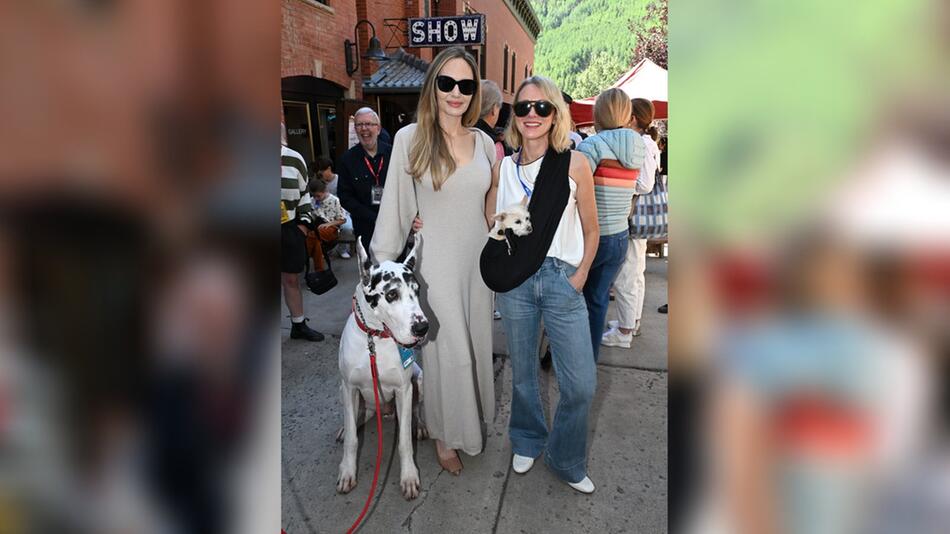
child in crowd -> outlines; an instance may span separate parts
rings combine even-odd
[[[332,162],[329,158],[321,157],[316,162],[314,166],[315,170],[311,179],[316,179],[324,181],[327,186],[326,191],[335,198],[337,194],[338,180],[338,175],[333,172],[332,167]],[[348,250],[355,242],[352,223],[349,213],[343,210],[345,221],[339,228],[340,233],[339,237],[341,241],[335,249],[340,258],[348,260],[355,251]]]
[[[312,212],[317,224],[316,232],[311,232],[307,239],[307,245],[315,264],[314,268],[318,271],[325,270],[322,248],[324,246],[334,247],[340,235],[340,228],[346,221],[345,213],[338,198],[327,191],[327,184],[321,179],[310,180],[308,187],[311,195],[313,206]]]

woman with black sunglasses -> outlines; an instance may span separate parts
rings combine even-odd
[[[430,322],[429,339],[421,348],[421,364],[424,369],[425,418],[429,433],[435,440],[439,465],[457,476],[463,467],[456,450],[475,456],[484,448],[483,424],[493,421],[495,401],[492,361],[492,297],[478,273],[479,254],[490,226],[485,216],[486,196],[492,183],[491,174],[495,158],[494,141],[474,126],[480,115],[480,87],[475,60],[460,47],[451,47],[436,56],[426,74],[417,109],[417,122],[400,129],[395,135],[392,157],[371,249],[378,261],[395,260],[402,250],[417,212],[424,225],[419,232],[425,235],[418,256],[417,276],[421,284],[422,305]]]
[[[515,280],[502,280],[514,289],[497,293],[496,302],[506,333],[511,364],[513,389],[509,434],[513,451],[512,468],[518,474],[526,473],[542,453],[549,468],[574,489],[585,494],[595,491],[587,472],[588,415],[596,386],[596,371],[590,339],[587,307],[582,291],[598,245],[599,234],[592,173],[585,156],[570,149],[571,114],[556,85],[546,77],[534,76],[523,81],[515,95],[514,116],[505,134],[508,144],[519,151],[496,164],[496,185],[489,194],[489,213],[501,211],[507,206],[527,199],[534,232],[518,243],[523,262],[531,266]],[[542,318],[550,343],[560,396],[550,432],[547,427],[539,393],[537,352]],[[483,255],[482,275],[495,287],[497,278],[488,263]]]

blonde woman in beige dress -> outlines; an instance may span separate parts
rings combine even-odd
[[[492,169],[495,159],[494,141],[474,126],[480,113],[480,87],[475,60],[459,46],[443,50],[433,61],[425,77],[417,111],[417,122],[401,129],[395,135],[392,156],[371,249],[377,261],[396,260],[403,248],[417,213],[422,222],[422,240],[416,273],[420,282],[423,305],[430,323],[428,341],[421,347],[421,364],[424,370],[424,402],[426,423],[431,437],[435,438],[439,465],[457,476],[463,468],[457,450],[472,456],[481,453],[485,443],[485,425],[494,419],[494,390],[492,360],[492,298],[479,273],[479,257],[489,226],[486,216],[486,196],[492,184]]]

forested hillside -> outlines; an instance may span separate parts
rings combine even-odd
[[[530,0],[543,26],[535,50],[534,73],[551,77],[566,92],[576,99],[594,95],[611,84],[633,65],[636,37],[630,26],[647,14],[646,7],[656,0]],[[655,25],[659,19],[651,17],[646,26]]]

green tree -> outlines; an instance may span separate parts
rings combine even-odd
[[[598,51],[586,68],[573,78],[571,88],[573,92],[581,97],[597,94],[611,84],[629,68],[626,62],[622,62],[605,51]]]
[[[637,63],[643,59],[648,58],[658,65],[666,69],[668,68],[668,0],[659,0],[647,6],[645,15],[630,25],[630,29],[636,40],[636,45],[633,52],[633,63]]]
[[[635,63],[632,56],[638,48],[638,37],[630,28],[645,28],[640,34],[645,36],[659,27],[665,40],[666,0],[531,0],[543,28],[535,48],[534,72],[551,78],[566,92],[576,98],[583,98],[597,94],[612,83]],[[661,4],[663,9],[656,9],[655,4]]]

